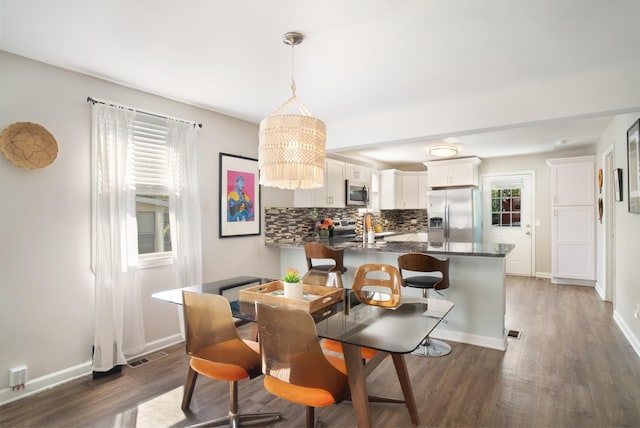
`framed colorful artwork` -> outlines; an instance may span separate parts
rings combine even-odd
[[[640,140],[640,120],[638,120],[627,130],[627,149],[628,183],[628,211],[632,213],[640,213],[640,152],[639,148]]]
[[[261,211],[258,160],[254,159],[220,152],[219,161],[219,195],[220,199],[219,232],[219,238],[254,235],[259,235],[261,231],[260,215]]]

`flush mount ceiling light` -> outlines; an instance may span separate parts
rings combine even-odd
[[[289,32],[283,35],[283,42],[292,47],[291,84],[292,96],[266,118],[261,121],[259,129],[259,157],[258,162],[260,173],[260,184],[283,189],[310,189],[324,186],[324,175],[326,131],[324,122],[312,116],[297,97],[295,82],[293,76],[293,48],[302,42],[305,36],[296,32]],[[287,114],[287,109],[294,104],[300,111],[301,115]]]
[[[459,148],[456,146],[448,144],[435,144],[437,145],[432,145],[428,147],[428,151],[432,156],[443,157],[448,157],[455,156],[458,152]]]

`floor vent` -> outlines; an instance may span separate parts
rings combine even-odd
[[[167,356],[168,354],[162,351],[160,351],[150,354],[149,354],[128,362],[128,366],[133,368],[138,367],[145,364],[162,358]]]
[[[520,339],[521,335],[521,331],[508,329],[507,336],[509,338]]]

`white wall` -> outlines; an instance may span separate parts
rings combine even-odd
[[[614,318],[629,341],[640,356],[640,321],[633,316],[635,310],[640,301],[640,280],[638,276],[638,256],[640,252],[640,214],[633,214],[628,212],[628,179],[626,130],[640,117],[639,113],[621,115],[617,116],[598,142],[598,163],[597,168],[603,168],[603,155],[613,144],[614,150],[614,168],[623,168],[623,202],[614,202],[615,228],[615,265]],[[597,247],[599,261],[604,257],[604,243],[600,240]],[[604,237],[603,226],[598,223],[598,237]],[[599,271],[599,282],[603,279]],[[610,213],[604,212],[605,217]]]
[[[9,368],[25,364],[29,367],[29,382],[26,392],[90,371],[94,316],[93,276],[90,270],[90,106],[86,101],[87,96],[117,102],[144,110],[204,123],[199,135],[198,170],[202,203],[203,254],[204,280],[209,281],[242,274],[279,276],[279,253],[265,247],[263,236],[218,239],[218,172],[219,151],[257,158],[257,126],[205,110],[29,60],[0,51],[0,129],[22,120],[41,124],[53,134],[59,145],[58,157],[52,165],[40,170],[19,169],[0,154],[0,344],[0,404],[25,394],[8,389]],[[173,266],[142,270],[146,341],[150,349],[176,338],[179,333],[177,308],[170,304],[151,300],[152,292],[178,287]],[[263,196],[263,206],[270,203]]]

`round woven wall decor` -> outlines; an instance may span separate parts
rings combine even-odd
[[[58,145],[53,135],[40,125],[28,122],[17,122],[4,129],[0,135],[0,149],[8,160],[20,167],[27,169],[38,169],[43,168],[51,164],[56,159],[58,151]]]

